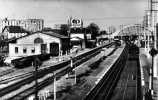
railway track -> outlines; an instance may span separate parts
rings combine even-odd
[[[128,59],[125,67],[118,82],[116,87],[115,88],[113,92],[113,96],[108,100],[117,100],[115,99],[120,100],[142,100],[141,95],[140,77],[139,59],[139,58],[138,54],[132,53],[132,51],[129,55],[129,58]]]
[[[4,88],[0,90],[0,97],[1,97],[15,90],[20,89],[18,88],[24,85],[32,82],[33,80],[34,82],[34,77],[35,76],[31,75],[25,79],[22,80],[16,83]],[[65,61],[62,63],[56,64],[58,65],[51,66],[42,70],[41,69],[38,73],[38,78],[41,78],[48,74],[53,72],[58,69],[62,68],[66,66],[67,67],[66,69],[66,73],[74,68],[70,68],[70,59],[69,61]],[[73,58],[72,60],[73,60],[75,66],[76,66],[80,64],[89,59],[98,53],[99,53],[102,47],[97,47],[99,48],[96,48],[91,51],[85,53]],[[14,97],[15,98],[16,98],[15,100],[21,100],[21,99],[16,99],[18,98],[21,97],[26,97],[32,94],[33,92],[34,94],[34,90],[32,86],[32,90],[31,88],[29,89],[27,89],[22,92],[18,95],[13,96],[10,100],[14,100]],[[39,83],[39,89],[40,87],[42,88],[48,85],[49,84],[53,82],[51,81],[50,83],[49,81],[54,78],[51,78],[54,77],[54,76],[51,77],[46,79],[43,81]],[[107,47],[107,48],[113,45],[113,43],[111,43],[105,46],[103,47]],[[24,95],[22,96],[20,95],[25,94],[25,96]],[[63,73],[65,72],[62,72],[59,74]]]
[[[116,98],[120,100],[137,100],[137,82],[136,78],[137,80],[137,74],[136,76],[137,72],[137,68],[133,66],[130,65],[136,65],[136,62],[134,61],[127,61],[127,63],[120,78],[120,80],[119,80],[117,85],[115,89],[114,88],[113,98],[112,96],[111,100],[115,100]]]
[[[74,69],[72,68],[76,68],[75,67],[71,68],[69,64],[66,69],[61,71],[61,72],[55,74],[55,76],[53,76],[50,77],[39,83],[38,88],[39,90],[45,87],[45,86],[49,86],[48,85],[53,83],[54,82],[53,78],[54,80],[54,77],[57,77],[57,80],[62,76],[68,73]],[[17,95],[14,96],[8,99],[9,100],[22,100],[35,93],[35,88],[34,87],[36,86],[33,86],[23,91]],[[77,66],[84,62],[88,60],[92,57],[98,54],[100,51],[96,51],[98,52],[95,52],[87,56],[82,58],[83,59],[78,60],[75,62],[74,62],[73,66]]]
[[[11,73],[15,71],[15,69],[9,69],[7,70],[6,70],[0,73],[0,77],[4,77],[3,76]]]
[[[141,96],[140,75],[138,53],[139,53],[139,49],[132,46],[133,47],[129,47],[129,48],[122,57],[119,58],[119,59],[109,71],[97,85],[96,87],[92,89],[90,93],[88,94],[84,100],[141,100]],[[126,56],[129,55],[128,57]],[[130,52],[127,52],[128,51]]]
[[[70,70],[70,68],[67,68],[67,69],[55,74],[55,76],[54,76],[53,75],[43,81],[38,83],[38,90],[40,90],[46,86],[53,83],[54,81],[54,77],[57,77],[56,78],[57,80],[62,76],[66,74],[68,70],[69,72]],[[36,90],[35,89],[36,86],[34,85],[29,88],[25,90],[10,98],[7,99],[9,100],[23,100],[29,96],[35,93]]]
[[[15,76],[8,78],[0,80],[0,84],[6,84],[10,82],[14,81],[18,80],[16,81],[20,80],[30,77],[33,73],[34,72],[29,72],[27,73]]]
[[[125,62],[127,58],[127,49],[125,48],[123,52],[119,58],[110,69],[99,82],[87,95],[84,99],[85,100],[109,100],[110,97],[113,89],[115,86],[120,76],[120,74],[122,71],[124,66],[122,65],[125,65]]]

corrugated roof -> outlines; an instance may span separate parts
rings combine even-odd
[[[67,36],[65,36],[51,31],[47,31],[45,32],[40,32],[44,34],[45,34],[59,38],[70,38]]]
[[[63,39],[61,38],[69,38],[69,37],[62,35],[52,32],[37,32],[30,34],[17,38],[15,38],[7,40],[7,42],[17,41],[15,40],[20,39],[34,34],[39,33],[45,34],[48,35],[59,38]]]

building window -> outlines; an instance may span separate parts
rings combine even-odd
[[[18,47],[15,47],[15,53],[18,53]]]
[[[35,53],[35,48],[30,51],[33,53]]]
[[[23,50],[23,53],[27,53],[27,49],[25,47]]]
[[[37,43],[43,43],[43,39],[41,38],[36,38],[34,41],[35,45]]]

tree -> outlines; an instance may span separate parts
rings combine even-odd
[[[53,29],[50,27],[44,27],[42,31],[51,31]]]
[[[98,25],[94,23],[90,23],[90,24],[87,28],[87,30],[91,33],[92,37],[91,35],[92,39],[96,39],[96,38],[99,34],[99,30],[100,30]]]
[[[61,24],[60,29],[61,30],[60,33],[66,36],[68,36],[68,34],[69,26],[66,24]]]
[[[100,35],[106,35],[109,34],[105,31],[107,30],[102,30],[101,32],[100,30]]]
[[[68,36],[68,30],[69,28],[67,24],[61,24],[59,29],[53,29],[50,27],[44,27],[42,31],[52,31],[59,34],[63,35]]]

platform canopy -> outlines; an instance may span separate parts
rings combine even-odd
[[[126,25],[122,27],[113,34],[113,36],[128,36],[135,35],[140,36],[149,35],[149,36],[153,35],[153,32],[147,28],[142,26],[141,24],[133,24],[131,25]]]

